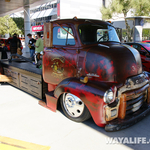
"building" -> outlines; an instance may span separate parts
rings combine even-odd
[[[94,0],[90,1],[84,0],[52,0],[48,2],[43,4],[41,0],[41,5],[39,5],[35,7],[32,4],[30,7],[30,17],[31,29],[30,29],[32,34],[36,34],[36,32],[42,32],[43,34],[43,30],[44,22],[48,22],[52,20],[61,19],[74,18],[72,17],[85,18],[98,19],[102,19],[102,15],[100,11],[100,9],[104,4],[104,6],[107,5],[106,1],[104,0]],[[11,17],[19,17],[24,16],[23,11],[22,12],[16,13],[11,14]]]
[[[103,6],[107,7],[110,3],[113,0],[94,0],[90,1],[84,0],[49,0],[49,1],[42,3],[42,1],[40,1],[40,4],[35,6],[33,5],[30,6],[30,23],[31,25],[30,32],[35,35],[37,31],[38,32],[41,32],[43,35],[44,23],[44,22],[48,22],[52,20],[60,19],[64,19],[76,17],[81,18],[100,19],[102,19],[102,15],[100,11],[100,8]],[[112,19],[111,20],[113,24],[116,28],[121,28],[122,30],[123,39],[127,41],[128,40],[126,34],[126,28],[123,14],[119,14],[121,15],[114,15]],[[149,31],[149,23],[146,22],[144,18],[144,24],[143,24],[141,29],[140,30],[140,35],[137,35],[141,37],[143,28],[144,29],[148,29]],[[128,22],[130,26],[132,34],[134,31],[134,21],[130,19]],[[16,16],[21,17],[19,16],[24,16],[23,11],[19,14],[19,13],[12,14],[11,17],[15,17]],[[130,10],[129,13],[126,15],[129,17],[133,16],[132,15]],[[137,38],[138,42],[141,38],[138,40]],[[139,31],[139,26],[138,29]]]

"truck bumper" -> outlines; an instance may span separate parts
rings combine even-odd
[[[146,116],[150,113],[150,106],[143,106],[141,109],[131,115],[131,114],[126,116],[125,119],[120,119],[118,118],[108,122],[107,123],[105,127],[105,129],[107,132],[111,132],[121,130],[129,127],[133,125],[144,118]]]

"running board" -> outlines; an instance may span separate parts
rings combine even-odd
[[[51,111],[56,112],[57,106],[57,99],[58,98],[54,97],[53,92],[52,90],[51,92],[49,92],[45,94],[46,98],[46,102],[45,102],[41,100],[39,102],[40,105],[51,110]]]

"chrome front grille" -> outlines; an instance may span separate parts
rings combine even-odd
[[[122,119],[124,119],[126,116],[127,115],[135,112],[139,110],[142,106],[144,102],[147,102],[149,83],[149,81],[144,74],[140,74],[140,75],[135,76],[127,79],[124,86],[119,89],[118,91],[119,103],[120,101],[119,108],[118,117]]]
[[[128,99],[131,97],[125,97],[127,98],[126,101],[127,99],[126,104],[126,115],[134,112],[140,109],[140,108],[143,104],[147,97],[147,91],[147,90],[143,92],[145,93],[138,94],[138,96],[135,95],[136,98],[132,99]]]
[[[126,117],[125,116],[134,112],[138,111],[146,100],[147,98],[147,90],[149,86],[149,84],[146,84],[146,85],[138,89],[130,90],[132,91],[127,91],[121,94],[124,94],[126,97],[124,101],[124,104],[121,106],[121,105],[119,106],[125,108],[124,109],[124,115],[122,116]]]
[[[109,121],[114,119],[118,117],[120,119],[125,119],[127,116],[127,118],[131,115],[137,112],[143,109],[148,103],[150,106],[150,82],[146,75],[145,74],[141,74],[127,79],[122,87],[118,88],[117,94],[116,97],[116,101],[110,104],[105,107],[106,111],[106,121]],[[114,111],[117,114],[115,115],[114,116]]]

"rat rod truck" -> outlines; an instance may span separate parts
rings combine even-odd
[[[149,73],[142,71],[141,59],[138,51],[131,47],[120,43],[114,27],[110,23],[98,20],[82,19],[73,18],[73,19],[56,20],[45,24],[44,27],[44,51],[42,63],[42,70],[39,69],[25,61],[15,61],[8,62],[8,60],[1,60],[1,72],[8,76],[11,76],[13,81],[10,83],[27,92],[42,99],[46,95],[46,101],[40,101],[39,103],[53,111],[57,110],[58,101],[60,103],[65,115],[70,119],[77,122],[82,122],[91,117],[98,126],[105,127],[105,131],[117,131],[128,127],[140,120],[150,112],[150,94]]]

